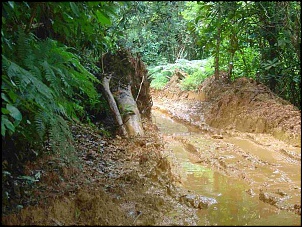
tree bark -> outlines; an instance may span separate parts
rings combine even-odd
[[[215,53],[215,70],[214,74],[215,80],[218,80],[219,78],[219,56],[221,40],[221,26],[219,23],[217,31],[217,37]],[[220,13],[220,12],[218,13],[219,19],[221,18]]]
[[[215,55],[215,71],[214,76],[215,74],[215,80],[218,80],[219,78],[219,59],[220,45],[221,39],[220,41],[221,29],[219,26],[217,33],[218,33],[217,36],[216,46]]]
[[[136,103],[133,97],[131,90],[131,86],[129,85],[125,88],[119,87],[118,91],[116,93],[115,97],[117,101],[119,107],[122,114],[123,121],[126,129],[129,136],[142,136],[144,135],[144,131],[142,125],[141,117]]]

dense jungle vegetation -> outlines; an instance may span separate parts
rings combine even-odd
[[[109,1],[97,2],[9,2],[2,2],[2,23],[1,36],[2,56],[1,113],[2,157],[2,170],[3,182],[14,176],[23,177],[29,184],[37,180],[22,174],[22,164],[39,156],[44,147],[49,145],[49,152],[59,153],[69,162],[73,162],[73,140],[68,123],[73,122],[83,122],[93,125],[96,117],[101,118],[109,114],[107,102],[97,88],[100,82],[96,76],[104,70],[97,64],[102,55],[109,52],[113,53],[122,48],[140,56],[150,70],[150,80],[155,88],[160,88],[166,83],[176,67],[183,68],[190,76],[183,85],[183,89],[195,89],[205,77],[214,73],[217,79],[221,71],[227,72],[230,81],[240,77],[249,77],[268,86],[272,91],[301,109],[301,75],[300,60],[301,38],[301,3],[297,1],[266,2],[240,1],[231,2],[223,1],[212,2],[174,1],[143,1],[113,2]],[[9,191],[2,190],[2,198],[9,199]],[[99,125],[101,134],[109,134],[103,127]],[[187,66],[196,60],[196,66]]]

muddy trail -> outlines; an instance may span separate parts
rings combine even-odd
[[[178,87],[179,77],[175,74],[162,92],[153,91],[153,118],[165,137],[170,156],[177,164],[177,153],[187,153],[190,165],[194,165],[199,170],[186,174],[181,173],[183,170],[181,161],[174,169],[176,174],[185,175],[185,182],[186,188],[206,194],[212,193],[214,184],[216,193],[214,198],[218,201],[218,196],[226,197],[233,202],[220,202],[218,206],[214,206],[214,211],[204,213],[202,225],[256,225],[260,223],[268,225],[288,225],[301,223],[299,216],[280,214],[281,209],[301,216],[301,115],[300,111],[277,97],[264,86],[246,78],[242,78],[230,84],[209,78],[202,84],[197,92],[183,92]],[[220,177],[195,177],[199,174],[206,175],[220,174]],[[245,199],[247,195],[256,200],[253,206]],[[209,191],[203,189],[207,186],[211,187]],[[278,214],[280,218],[275,218],[274,212]],[[229,190],[216,189],[225,187]],[[226,177],[224,181],[218,179]],[[239,201],[240,205],[234,206]],[[271,206],[265,207],[264,203]],[[258,217],[251,219],[253,215]],[[189,177],[197,179],[190,180]],[[277,208],[275,212],[272,207]]]
[[[39,173],[39,180],[33,185],[26,185],[20,181],[15,185],[13,203],[15,210],[2,205],[2,217],[1,221],[3,225],[164,225],[199,225],[203,226],[218,225],[301,225],[301,113],[292,106],[276,97],[264,88],[248,81],[240,81],[233,84],[215,83],[211,80],[205,81],[198,92],[182,92],[177,88],[178,79],[174,77],[163,91],[153,91],[152,121],[144,120],[143,126],[146,133],[144,137],[124,138],[110,138],[100,135],[99,131],[89,126],[77,124],[71,126],[77,149],[78,163],[71,165],[59,157],[46,155],[37,161],[26,164],[26,175],[35,176]]]
[[[299,162],[277,152],[273,148],[268,148],[255,142],[251,137],[240,135],[235,136],[212,134],[205,133],[191,126],[170,118],[167,114],[163,114],[154,103],[153,119],[163,134],[166,142],[165,153],[170,161],[173,174],[178,177],[177,186],[190,190],[194,194],[210,198],[215,202],[205,209],[200,209],[197,213],[199,217],[198,224],[203,226],[216,225],[299,225],[301,219],[300,212],[300,201],[301,193],[300,183],[301,179]],[[194,204],[195,196],[185,196],[188,201]]]

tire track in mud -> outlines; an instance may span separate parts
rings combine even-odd
[[[260,144],[264,144],[260,135],[249,133],[227,132],[219,137],[212,136],[218,131],[214,129],[206,130],[201,130],[204,134],[196,133],[196,127],[195,130],[181,133],[176,133],[172,136],[174,140],[181,142],[186,150],[194,154],[196,158],[195,162],[206,165],[214,169],[227,176],[239,179],[249,184],[250,188],[246,192],[252,196],[257,196],[262,201],[283,210],[292,211],[297,214],[301,215],[301,154],[298,153],[298,149],[285,144],[271,137],[267,139],[265,146]],[[160,111],[164,110],[165,114],[171,116],[169,112],[162,105],[155,108]],[[207,141],[213,145],[208,145],[199,138]]]

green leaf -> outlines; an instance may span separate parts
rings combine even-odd
[[[10,101],[6,95],[5,93],[1,93],[1,98],[5,101],[9,103],[10,103]]]
[[[99,22],[104,25],[111,25],[111,20],[108,18],[102,13],[98,10],[97,9],[96,14],[98,21]]]
[[[88,1],[87,3],[89,7],[92,7],[99,6],[100,2],[96,2]]]
[[[17,97],[18,97],[16,93],[11,90],[10,90],[8,94],[13,103],[15,103],[17,99]]]
[[[9,114],[11,112],[9,111],[5,108],[1,108],[2,115],[3,114]]]
[[[8,3],[13,10],[14,8],[14,2],[12,1],[8,1]]]
[[[68,14],[65,12],[64,12],[63,16],[67,16],[63,18],[67,21],[72,21],[73,19],[73,17]]]
[[[116,10],[114,8],[109,6],[103,5],[102,7],[104,11],[108,12],[113,15],[117,17],[118,17],[118,16],[114,10]]]
[[[77,6],[74,2],[70,2],[70,5],[73,12],[77,17],[79,17],[79,13],[80,15],[79,10]]]
[[[6,117],[8,116],[2,115],[1,118],[1,132],[2,136],[5,136],[6,128],[10,130],[12,132],[16,131],[15,130],[15,128],[11,121],[8,121],[10,120]]]
[[[5,176],[11,176],[11,173],[7,171],[2,171],[2,174]]]
[[[36,180],[34,177],[28,176],[22,176],[17,178],[21,180],[26,180],[34,182],[36,182],[40,180]]]
[[[10,116],[12,116],[15,120],[20,121],[22,120],[22,115],[20,111],[14,106],[10,104],[7,104],[6,106],[7,110],[11,111],[10,112]]]
[[[195,24],[197,24],[202,18],[202,16],[197,16],[195,20]]]

